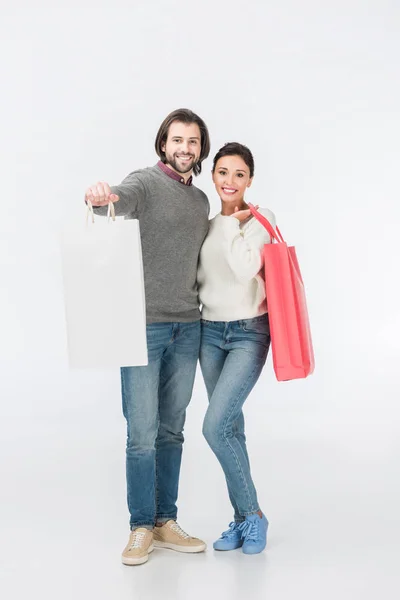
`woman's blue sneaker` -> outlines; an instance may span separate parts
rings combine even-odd
[[[245,521],[239,525],[243,540],[242,551],[246,554],[254,554],[262,552],[266,546],[267,540],[268,521],[264,514],[261,519],[258,514],[253,514],[246,517]]]
[[[229,529],[221,534],[221,537],[213,543],[213,548],[216,550],[220,550],[224,551],[236,549],[242,546],[243,542],[241,529],[242,523],[236,522],[231,522],[229,525]]]

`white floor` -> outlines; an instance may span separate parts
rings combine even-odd
[[[301,598],[309,600],[399,599],[400,593],[398,438],[390,424],[364,418],[355,429],[351,421],[344,422],[321,410],[304,410],[305,400],[289,410],[272,403],[266,405],[261,393],[255,394],[247,417],[248,444],[261,505],[271,522],[268,549],[258,556],[244,556],[240,550],[227,553],[214,553],[211,543],[228,524],[231,514],[221,470],[202,438],[200,417],[205,405],[198,392],[188,413],[179,505],[179,521],[183,528],[208,542],[207,552],[197,555],[185,555],[166,550],[155,549],[147,565],[125,568],[119,558],[128,536],[124,465],[124,423],[117,405],[117,381],[107,381],[102,394],[89,401],[91,389],[67,389],[51,414],[48,396],[46,414],[32,404],[32,414],[15,416],[3,420],[1,442],[2,470],[1,493],[0,594],[5,600],[22,599],[144,599],[160,597],[171,600],[252,598],[273,600]],[[116,404],[110,407],[110,391],[115,392]],[[69,412],[65,404],[68,397],[72,406]],[[50,389],[42,389],[43,394],[49,396]]]

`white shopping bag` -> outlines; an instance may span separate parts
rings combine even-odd
[[[139,225],[138,220],[115,219],[112,202],[109,204],[109,217],[94,217],[89,205],[87,223],[65,227],[63,231],[61,245],[69,363],[71,368],[100,368],[147,365],[146,321],[143,270]]]

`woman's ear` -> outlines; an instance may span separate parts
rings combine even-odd
[[[215,183],[214,175],[214,171],[212,170],[211,169],[212,179],[213,183]]]
[[[251,187],[251,185],[253,181],[253,176],[251,179],[250,177],[249,183],[248,181],[247,187]]]

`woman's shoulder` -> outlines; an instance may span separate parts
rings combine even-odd
[[[274,213],[269,209],[265,207],[260,207],[256,210],[270,222],[273,227],[277,226],[276,225],[276,218]],[[257,220],[256,220],[254,216],[250,221],[254,224],[259,224]]]

